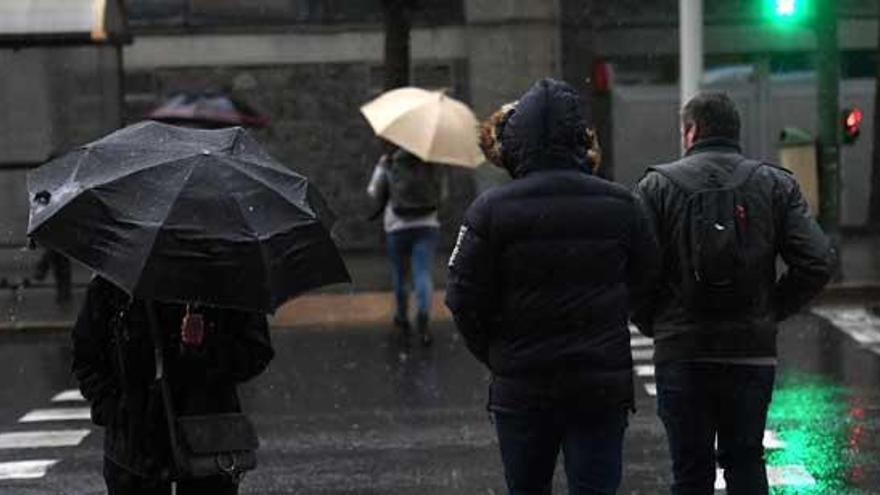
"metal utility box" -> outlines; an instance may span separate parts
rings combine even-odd
[[[794,173],[795,177],[808,204],[811,215],[816,216],[819,208],[819,197],[817,147],[815,138],[805,131],[794,127],[786,127],[780,133],[780,140],[779,159],[780,165]]]

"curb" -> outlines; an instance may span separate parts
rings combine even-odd
[[[279,308],[274,315],[269,318],[270,327],[274,329],[288,329],[294,327],[345,325],[363,325],[390,324],[393,317],[393,293],[381,291],[343,294],[330,293],[300,296]],[[67,331],[74,326],[74,320],[52,320],[48,321],[28,320],[0,322],[0,332],[45,331]],[[451,320],[451,315],[444,303],[445,291],[434,291],[432,307],[432,320],[440,322]]]

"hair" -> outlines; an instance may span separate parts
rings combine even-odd
[[[504,126],[514,111],[516,106],[516,102],[512,102],[503,105],[488,118],[481,123],[479,130],[479,145],[488,161],[494,165],[501,168],[506,168],[502,162],[502,153],[501,136]]]
[[[702,92],[691,98],[684,106],[681,111],[681,121],[685,128],[696,125],[697,133],[696,139],[715,138],[725,138],[739,141],[740,135],[740,115],[733,100],[725,93],[719,92]]]

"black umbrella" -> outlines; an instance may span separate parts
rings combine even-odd
[[[248,133],[239,127],[216,130],[189,129],[146,121],[118,131],[59,158],[28,174],[31,203],[29,235],[41,244],[57,250],[91,268],[135,297],[180,302],[198,302],[220,306],[271,312],[288,299],[307,290],[334,283],[350,282],[349,275],[328,231],[334,220],[315,187],[304,177],[273,160]]]

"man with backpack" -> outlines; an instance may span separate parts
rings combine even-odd
[[[408,151],[389,145],[389,151],[381,157],[374,170],[368,189],[368,194],[383,203],[384,225],[387,252],[390,260],[396,310],[393,323],[403,343],[408,343],[411,326],[408,313],[407,266],[411,267],[412,283],[416,297],[417,314],[416,325],[423,345],[430,346],[433,340],[429,325],[433,290],[433,264],[435,249],[440,236],[439,207],[445,193],[443,170],[440,166],[426,163]]]
[[[673,463],[673,494],[713,494],[717,462],[723,468],[729,494],[767,495],[768,491],[762,439],[775,376],[777,323],[801,309],[829,280],[832,269],[831,244],[811,216],[794,177],[784,169],[744,157],[739,146],[740,118],[733,101],[723,93],[701,93],[686,103],[680,116],[684,157],[673,163],[651,167],[636,189],[648,209],[662,249],[664,271],[653,295],[640,303],[633,320],[646,335],[654,336],[659,415],[666,429]],[[787,270],[777,279],[776,264],[778,254],[786,264]]]

